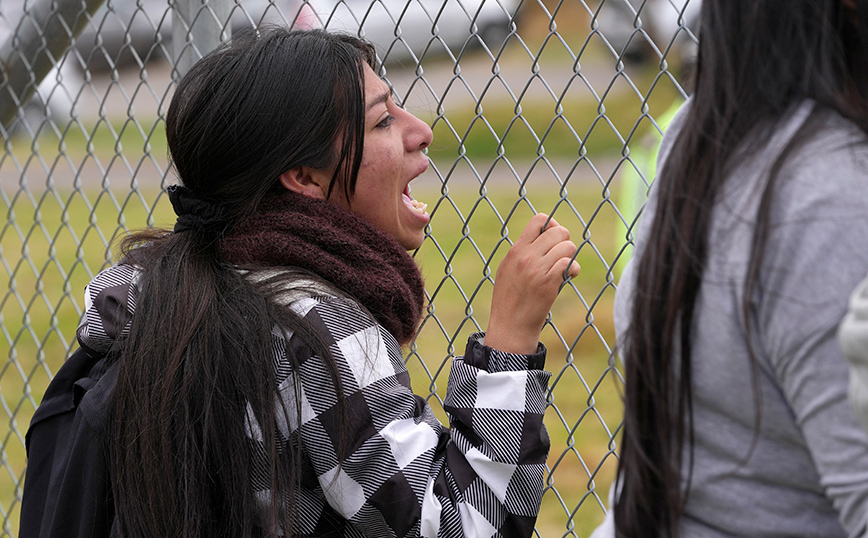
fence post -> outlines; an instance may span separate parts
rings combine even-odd
[[[173,77],[178,80],[183,77],[196,61],[223,42],[231,37],[231,26],[229,22],[233,0],[174,0],[173,5],[173,32],[172,36],[174,59]]]
[[[29,21],[20,23],[0,49],[0,122],[5,130],[13,120],[19,108],[25,106],[32,97],[41,81],[57,64],[72,42],[82,31],[90,18],[106,0],[37,0],[29,13]]]

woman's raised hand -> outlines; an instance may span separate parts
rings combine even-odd
[[[576,252],[576,246],[570,239],[570,232],[545,214],[539,213],[533,217],[508,252],[497,269],[492,301],[490,318],[485,339],[486,346],[506,352],[530,354],[536,351],[542,328],[564,280],[565,271],[572,278],[579,274],[580,266],[573,258]]]

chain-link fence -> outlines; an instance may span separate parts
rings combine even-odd
[[[667,117],[687,96],[682,84],[694,47],[698,0],[443,0],[2,0],[0,7],[0,130],[5,144],[0,159],[0,182],[6,219],[0,232],[0,256],[6,284],[0,302],[2,361],[0,365],[0,399],[8,426],[1,429],[0,511],[3,519],[2,536],[16,537],[25,465],[24,433],[46,385],[74,345],[85,283],[111,260],[113,242],[130,229],[152,225],[170,227],[174,219],[163,189],[174,181],[166,154],[164,118],[175,83],[197,57],[241,28],[266,22],[355,32],[373,41],[383,62],[380,74],[391,84],[400,103],[432,125],[431,170],[413,185],[414,197],[427,201],[432,218],[425,242],[415,254],[425,274],[430,307],[407,359],[416,392],[427,396],[440,417],[448,360],[470,333],[485,325],[496,264],[534,210],[549,213],[572,231],[583,272],[561,291],[544,332],[553,377],[546,421],[552,439],[547,486],[537,527],[537,536],[586,536],[602,519],[616,464],[621,378],[611,353],[614,336],[611,307],[619,270],[630,253],[632,228],[653,170],[655,150]]]

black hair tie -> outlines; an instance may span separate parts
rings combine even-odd
[[[222,234],[230,224],[229,212],[226,205],[218,201],[199,197],[186,187],[179,185],[172,185],[167,188],[167,194],[175,212],[178,217],[174,227],[174,232],[179,233],[192,230],[206,236],[216,237]]]

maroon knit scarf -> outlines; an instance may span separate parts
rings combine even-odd
[[[268,197],[256,212],[233,229],[222,241],[221,254],[228,262],[241,265],[292,266],[312,272],[356,299],[404,346],[412,340],[421,317],[424,303],[424,283],[415,261],[393,238],[350,212],[330,202],[314,199],[283,189],[279,194]]]

